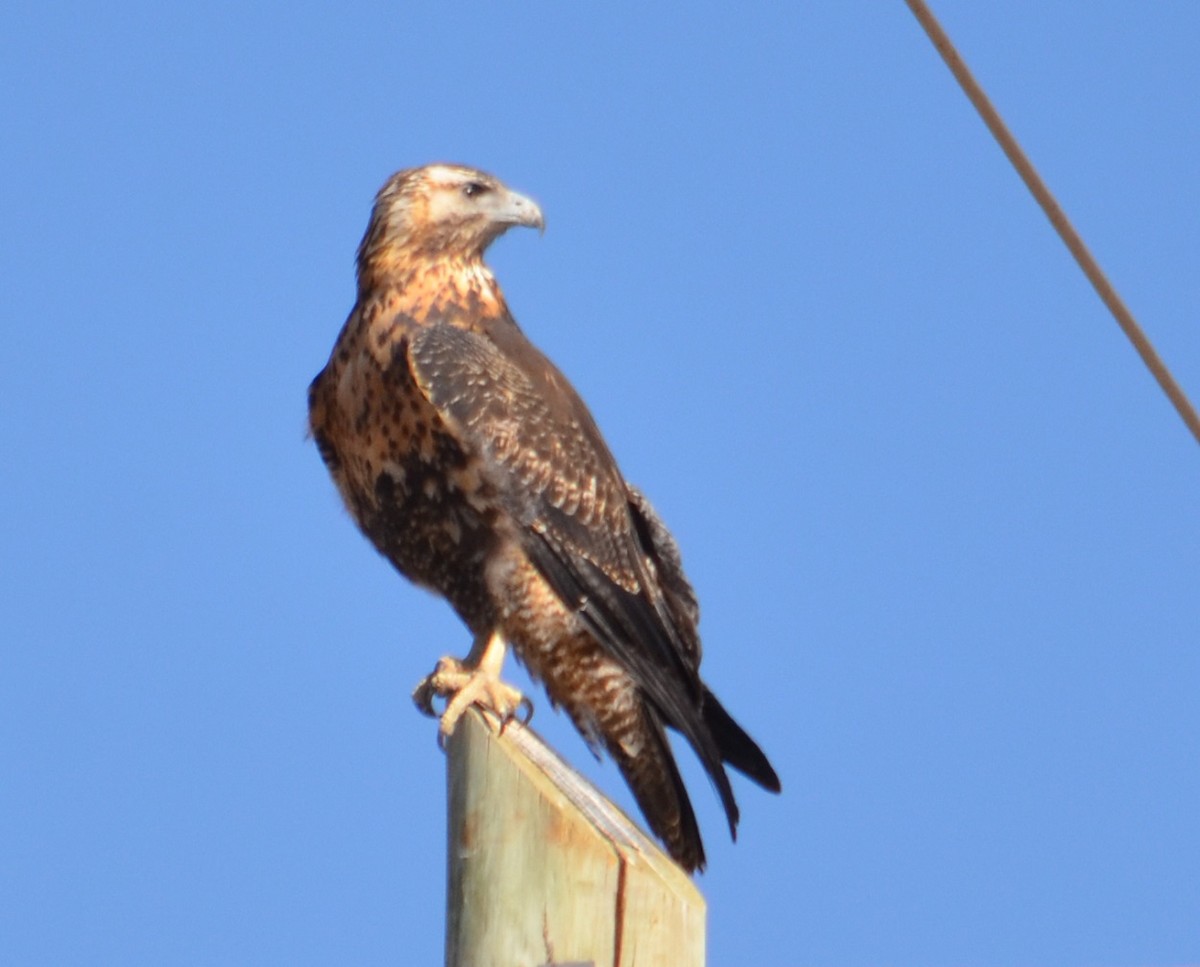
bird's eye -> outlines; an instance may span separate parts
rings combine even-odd
[[[489,186],[479,182],[474,181],[466,184],[462,189],[463,193],[466,197],[471,198],[484,194],[490,190]]]

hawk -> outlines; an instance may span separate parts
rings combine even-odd
[[[683,735],[697,754],[719,795],[734,837],[739,815],[725,764],[774,792],[780,781],[763,753],[700,679],[699,609],[675,541],[645,496],[625,481],[589,410],[562,374],[522,333],[483,254],[511,226],[545,227],[540,207],[484,172],[459,165],[437,164],[398,172],[379,191],[357,255],[357,301],[309,392],[310,431],[350,513],[374,547],[408,579],[445,597],[474,636],[466,659],[443,658],[413,694],[418,706],[432,716],[434,696],[446,699],[439,732],[449,736],[464,709],[477,703],[506,721],[519,712],[525,699],[499,676],[508,647],[567,713],[595,752],[606,751],[620,768],[652,830],[686,871],[704,869],[705,856],[699,829],[667,737],[667,726]]]

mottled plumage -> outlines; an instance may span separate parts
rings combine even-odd
[[[682,733],[699,756],[724,805],[732,833],[739,815],[723,762],[773,791],[780,782],[762,752],[723,709],[699,678],[698,605],[675,542],[644,496],[626,483],[584,403],[557,369],[528,341],[515,323],[482,253],[511,225],[543,226],[538,206],[480,171],[448,164],[399,172],[380,191],[358,255],[358,299],[327,363],[308,391],[312,434],[347,506],[366,536],[406,577],[445,596],[476,637],[471,653],[463,663],[446,658],[417,693],[426,708],[436,692],[450,699],[442,724],[446,732],[472,700],[511,716],[520,697],[497,679],[506,643],[594,746],[614,757],[650,824],[675,859],[689,871],[705,865],[700,833],[663,727]]]

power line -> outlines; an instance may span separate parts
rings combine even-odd
[[[1073,256],[1195,438],[1200,444],[1200,418],[1125,304],[1106,277],[1096,261],[970,71],[942,27],[923,0],[905,0],[965,93],[1035,198]]]

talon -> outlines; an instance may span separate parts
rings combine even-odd
[[[531,700],[527,696],[522,695],[513,716],[522,726],[527,726],[533,717],[534,711],[534,706]],[[523,718],[521,715],[522,709],[524,712]]]
[[[532,719],[534,708],[532,701],[525,695],[518,693],[519,697],[514,708],[509,709],[500,719],[498,734],[503,735],[507,727],[514,722],[523,727],[527,726]],[[491,709],[494,714],[500,714]]]
[[[534,708],[531,700],[526,696],[521,694],[515,708],[512,709],[501,719],[498,734],[502,735],[510,723],[516,722],[522,727],[527,726],[532,718]]]
[[[435,693],[430,684],[430,678],[422,680],[412,692],[412,699],[419,712],[429,717],[437,717],[437,713],[433,706],[433,701]]]
[[[485,639],[477,638],[471,654],[464,662],[446,656],[440,660],[432,673],[418,684],[412,695],[414,703],[423,714],[439,718],[438,743],[443,749],[462,715],[470,706],[475,705],[496,718],[501,733],[506,723],[515,718],[525,725],[532,716],[533,704],[517,689],[501,681],[499,675],[504,652],[504,641],[497,632]],[[435,697],[446,698],[446,706],[439,715],[434,707]]]
[[[413,702],[421,713],[429,717],[440,718],[441,714],[435,709],[434,700],[439,697],[447,698],[460,687],[457,683],[466,677],[461,664],[453,658],[446,657],[439,660],[433,672],[420,681],[412,693]]]

